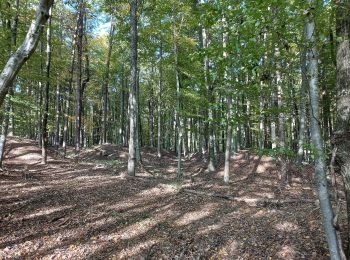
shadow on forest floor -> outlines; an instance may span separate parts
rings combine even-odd
[[[176,181],[176,157],[169,153],[161,159],[156,158],[156,151],[152,149],[143,150],[144,169],[139,169],[138,177],[131,178],[126,176],[127,149],[114,146],[103,146],[83,151],[79,159],[69,159],[55,158],[52,152],[48,165],[36,164],[41,152],[33,141],[13,138],[8,142],[4,171],[0,175],[0,258],[86,259],[173,258],[201,258],[250,259],[263,258],[298,259],[328,259],[325,239],[322,230],[318,205],[309,201],[316,200],[315,192],[305,176],[312,168],[306,168],[301,172],[291,166],[290,170],[294,173],[291,186],[281,190],[277,176],[278,167],[273,159],[268,157],[246,156],[245,150],[237,154],[232,159],[229,185],[223,184],[223,169],[219,168],[216,173],[208,173],[200,159],[196,156],[184,160],[184,180],[180,183]],[[281,200],[279,204],[249,204],[250,200]],[[239,198],[241,200],[226,200],[212,195],[217,194]],[[282,203],[287,199],[294,199],[294,203]]]

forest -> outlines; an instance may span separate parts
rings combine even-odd
[[[350,0],[227,0],[0,0],[0,259],[336,259],[350,259]]]

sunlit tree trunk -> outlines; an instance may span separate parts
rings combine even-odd
[[[43,117],[42,122],[42,164],[46,164],[47,162],[47,157],[48,135],[48,131],[47,126],[48,122],[49,98],[50,78],[51,60],[51,37],[52,39],[51,32],[51,19],[50,17],[48,21],[47,36],[47,48],[46,53],[47,51],[46,64],[45,71],[46,81],[44,91]],[[52,9],[49,10],[49,15],[51,16]]]
[[[314,0],[307,0],[310,7],[307,12],[306,23],[306,40],[308,48],[307,52],[309,87],[310,103],[311,107],[310,111],[311,135],[314,148],[315,166],[318,193],[321,211],[323,216],[323,224],[328,244],[331,259],[340,259],[339,245],[335,229],[333,225],[333,217],[334,217],[328,191],[326,173],[325,156],[323,150],[323,143],[319,122],[319,99],[318,76],[318,54],[316,46],[316,38],[315,36],[316,32],[313,9],[315,9],[316,1]]]
[[[128,174],[135,177],[136,171],[136,148],[137,142],[136,144],[137,132],[136,134],[137,128],[137,93],[138,86],[137,82],[138,78],[137,65],[137,57],[138,59],[137,50],[137,17],[137,8],[138,0],[130,0],[131,10],[130,16],[131,34],[131,80],[132,80],[130,89],[129,94],[129,147],[128,170]]]
[[[53,0],[41,0],[37,8],[36,13],[35,19],[32,23],[22,44],[13,55],[9,59],[0,75],[0,106],[2,106],[4,99],[16,76],[25,62],[27,61],[34,52],[38,43],[41,34],[43,30],[43,26],[46,22],[49,17],[49,10],[53,4]]]

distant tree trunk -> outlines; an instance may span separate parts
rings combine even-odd
[[[346,193],[347,215],[348,226],[347,235],[348,246],[347,247],[347,256],[350,260],[350,39],[349,41],[350,33],[350,0],[344,0],[342,1],[338,1],[336,19],[336,27],[337,39],[339,39],[337,46],[336,64],[337,70],[337,101],[336,114],[337,118],[336,123],[335,139],[334,144],[338,149],[338,160],[340,164],[342,174]]]
[[[177,142],[178,165],[177,170],[177,178],[180,179],[183,177],[183,173],[181,168],[182,140],[182,130],[180,114],[180,82],[178,66],[178,58],[177,41],[177,37],[176,26],[174,22],[173,29],[173,49],[175,60],[175,67],[176,89],[176,109],[175,114],[176,130],[178,135]]]
[[[280,51],[278,47],[275,50],[275,55],[277,60],[276,67],[276,74],[277,96],[277,101],[279,113],[278,116],[278,135],[279,137],[278,144],[282,154],[280,154],[281,170],[281,183],[284,184],[289,184],[289,178],[287,170],[287,165],[286,156],[284,153],[286,137],[285,136],[285,115],[283,111],[283,93],[282,84],[280,59]]]
[[[113,39],[115,28],[114,19],[112,15],[111,21],[111,25],[109,35],[109,41],[107,58],[106,65],[106,70],[104,78],[102,90],[103,96],[103,110],[102,139],[102,143],[106,143],[107,141],[107,122],[108,102],[108,86],[109,80],[110,62],[113,44]]]
[[[138,48],[137,29],[137,10],[138,0],[130,0],[131,10],[130,14],[131,36],[131,78],[132,82],[131,83],[131,87],[129,93],[129,147],[128,170],[128,174],[135,177],[136,171],[136,145],[137,145],[136,141],[137,133],[136,135],[137,127],[137,86],[138,75],[137,68],[137,59],[138,57],[137,52]]]
[[[227,123],[225,153],[224,175],[224,182],[227,183],[229,182],[230,166],[231,151],[232,135],[232,126],[231,122],[232,118],[232,97],[231,93],[227,93],[227,114],[226,123]],[[223,27],[224,31],[222,40],[224,52],[223,53],[223,58],[224,58],[226,62],[228,58],[228,54],[226,50],[228,42],[228,32],[226,31],[228,27],[225,17],[222,18]],[[226,65],[225,67],[224,78],[224,84],[227,88],[228,86],[229,85],[225,82],[228,81],[228,69]]]
[[[56,88],[56,106],[55,123],[55,145],[57,150],[60,144],[60,94],[60,85],[58,81]]]
[[[303,160],[304,156],[304,142],[305,136],[306,114],[306,95],[307,79],[306,56],[306,52],[305,47],[301,55],[301,72],[302,80],[300,89],[300,93],[299,124],[299,130],[298,145],[297,160],[299,164],[301,164]]]
[[[83,45],[84,23],[84,0],[80,0],[78,9],[77,30],[77,75],[76,98],[76,110],[75,117],[76,115],[75,124],[75,148],[76,152],[79,152],[81,147],[81,128],[82,106],[82,67]]]
[[[68,127],[69,121],[70,101],[70,95],[72,91],[73,78],[74,74],[75,58],[75,40],[77,31],[76,31],[73,37],[72,52],[70,69],[69,70],[69,80],[66,92],[65,108],[64,117],[63,139],[63,146],[64,156],[66,156],[66,149],[69,142],[69,136]]]
[[[46,22],[49,17],[49,10],[53,4],[53,0],[41,0],[37,8],[36,13],[35,19],[32,23],[25,38],[23,43],[17,50],[9,59],[0,75],[0,108],[2,105],[4,100],[7,93],[13,82],[13,81],[23,65],[30,57],[34,52],[40,38],[40,36],[43,30],[43,26]]]
[[[154,124],[153,107],[153,103],[152,101],[153,97],[150,97],[148,101],[149,119],[149,143],[150,147],[154,147]]]
[[[50,17],[48,21],[47,36],[47,48],[46,53],[47,51],[46,64],[45,72],[46,74],[46,80],[44,92],[43,116],[42,123],[42,164],[46,164],[47,162],[47,156],[48,136],[48,132],[47,125],[48,121],[49,99],[50,78],[51,58],[51,19]],[[52,9],[50,9],[49,12],[49,16],[51,16]]]
[[[161,121],[162,116],[161,105],[162,107],[162,102],[163,82],[163,40],[161,35],[160,42],[160,46],[159,57],[160,55],[159,62],[159,84],[158,103],[157,112],[158,120],[157,125],[158,123],[157,134],[157,154],[158,158],[161,158],[161,147],[162,143],[161,134],[161,125],[162,119]]]
[[[124,122],[124,87],[125,89],[124,82],[124,69],[123,67],[120,82],[120,106],[119,125],[119,144],[123,146],[125,145],[125,141]]]
[[[307,13],[306,28],[306,39],[308,48],[307,55],[308,63],[309,88],[311,111],[310,109],[311,127],[311,131],[312,141],[314,146],[315,166],[318,193],[321,211],[323,216],[323,223],[330,253],[331,259],[340,259],[339,245],[335,229],[333,225],[333,212],[329,196],[327,184],[325,159],[319,122],[319,100],[318,77],[318,53],[317,53],[315,33],[316,31],[313,11],[316,4],[315,0],[308,0],[310,7]]]

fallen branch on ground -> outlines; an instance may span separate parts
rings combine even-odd
[[[271,206],[281,206],[282,204],[295,203],[313,203],[317,204],[319,200],[305,199],[281,199],[259,198],[252,198],[236,197],[232,195],[225,195],[219,194],[200,191],[185,189],[183,189],[184,192],[193,194],[197,195],[208,196],[224,199],[232,201],[243,202],[244,202],[251,206],[260,206],[264,207]]]

